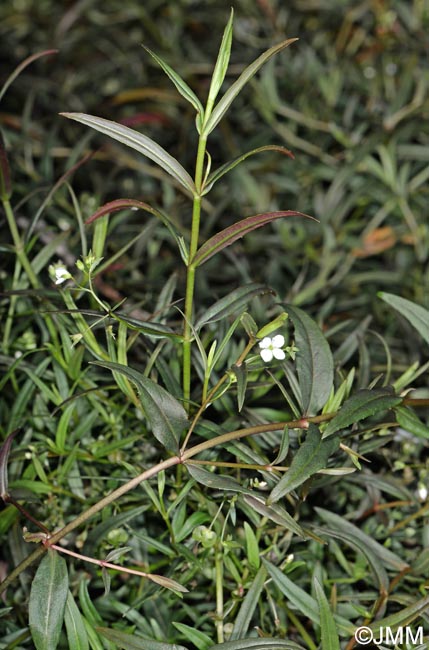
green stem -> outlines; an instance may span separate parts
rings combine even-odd
[[[221,543],[217,544],[215,558],[216,594],[216,619],[217,639],[218,643],[224,643],[224,633],[223,622],[224,612],[223,589],[223,551]]]
[[[201,211],[201,196],[204,162],[206,150],[206,136],[200,136],[199,140],[195,171],[195,180],[196,194],[194,195],[192,216],[191,235],[187,273],[185,304],[184,329],[183,350],[183,389],[184,405],[189,413],[190,407],[191,362],[191,348],[192,330],[191,326],[193,313],[193,309],[195,278],[196,267],[193,264],[193,258],[198,248]]]
[[[241,438],[266,432],[282,430],[286,425],[290,428],[308,428],[310,422],[319,423],[331,420],[337,414],[336,412],[295,420],[270,423],[241,429],[226,433],[205,441],[192,447],[180,455],[169,458],[146,470],[104,497],[61,529],[49,537],[49,544],[55,544],[68,534],[106,507],[137,486],[142,482],[156,475],[161,471],[183,463],[201,452],[226,443]],[[46,549],[45,545],[41,545],[18,565],[0,585],[0,594],[4,592],[21,573],[44,553]]]

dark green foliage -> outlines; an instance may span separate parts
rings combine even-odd
[[[238,2],[233,9],[217,0],[66,2],[24,0],[0,3],[0,396],[1,580],[33,552],[38,562],[16,572],[0,613],[0,648],[204,650],[348,649],[356,626],[429,628],[427,588],[428,402],[429,227],[427,218],[429,163],[427,48],[428,10],[423,2]],[[267,363],[260,358],[259,339],[280,335],[285,339]],[[44,546],[60,530],[55,546],[81,555],[68,558]],[[190,350],[190,393],[185,391],[186,344]],[[197,145],[208,135],[198,179]],[[194,244],[196,197],[200,203],[199,233]],[[122,573],[102,566],[109,560],[135,573]],[[73,276],[59,285],[54,282],[65,272]]]

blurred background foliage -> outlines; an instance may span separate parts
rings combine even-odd
[[[426,0],[253,0],[236,0],[232,57],[227,84],[262,51],[289,36],[300,40],[270,62],[237,100],[212,136],[209,148],[215,166],[259,145],[280,144],[294,152],[295,160],[271,152],[250,158],[219,183],[204,202],[203,238],[241,217],[268,210],[298,210],[316,217],[321,223],[287,220],[246,237],[225,252],[228,264],[212,259],[198,281],[197,302],[200,311],[245,281],[265,282],[276,290],[276,301],[298,304],[320,323],[332,347],[340,380],[354,365],[360,388],[388,369],[393,378],[426,360],[421,341],[407,323],[377,298],[377,290],[393,292],[429,308],[429,67],[429,14]],[[16,80],[0,103],[0,122],[12,171],[17,221],[24,233],[37,213],[40,217],[31,243],[33,255],[51,241],[56,254],[71,267],[84,250],[85,238],[76,215],[89,216],[104,202],[131,196],[162,208],[186,230],[190,225],[189,200],[152,164],[94,132],[60,117],[60,111],[82,111],[125,123],[155,139],[193,172],[196,138],[192,112],[140,45],[147,45],[175,68],[203,100],[206,95],[221,36],[229,15],[230,3],[150,0],[4,0],[0,4],[0,73],[3,81],[22,60],[36,52],[56,47],[58,53],[32,63]],[[12,352],[26,350],[36,365],[24,369],[25,380],[12,378],[1,395],[3,430],[12,429],[26,419],[31,424],[14,459],[14,476],[27,469],[14,486],[40,490],[39,517],[52,529],[80,510],[88,493],[103,494],[136,465],[154,462],[160,452],[147,440],[135,447],[137,416],[109,385],[77,402],[72,433],[66,417],[51,414],[70,394],[74,380],[86,389],[96,389],[94,369],[82,371],[79,359],[68,377],[55,364],[47,369],[33,353],[47,333],[26,302],[16,321]],[[83,531],[71,541],[95,553],[100,538],[115,546],[132,536],[135,555],[152,570],[182,569],[183,582],[194,585],[184,604],[156,596],[153,585],[143,591],[119,577],[114,598],[98,598],[97,607],[106,621],[123,614],[129,625],[154,638],[182,640],[172,622],[180,620],[211,633],[213,601],[212,567],[204,552],[198,558],[183,544],[169,548],[152,487],[149,492],[129,495],[123,513],[110,507],[96,528]],[[312,504],[301,503],[301,518],[314,518],[314,504],[349,513],[373,537],[385,538],[392,522],[399,527],[389,543],[408,562],[427,544],[427,527],[400,526],[405,512],[409,514],[417,481],[428,479],[424,443],[385,432],[383,440],[368,439],[367,452],[375,464],[366,472],[327,486],[321,477]],[[137,242],[98,279],[97,291],[113,305],[127,296],[143,316],[152,314],[168,279],[177,277],[177,296],[182,296],[184,280],[170,236],[160,225],[132,212],[112,215],[107,248],[110,257],[146,227]],[[322,566],[338,583],[345,616],[353,609],[348,582],[361,586],[362,610],[378,597],[364,561],[351,563],[335,541],[326,546],[295,543],[294,579],[309,590],[306,566]],[[214,518],[218,506],[194,487],[170,521],[179,543],[191,534],[184,526],[191,512],[195,526]],[[290,534],[260,530],[260,544],[275,562],[289,550]],[[233,609],[241,597],[236,556],[231,553],[225,579]],[[260,619],[268,634],[285,634],[287,613],[278,610],[277,628],[271,621],[270,604],[261,608]],[[2,234],[0,281],[7,289],[13,262]],[[274,304],[255,299],[252,314],[261,326],[276,309]],[[15,564],[27,553],[15,527],[8,537]],[[270,397],[263,408],[246,413],[253,424],[285,401]],[[52,193],[56,182],[91,149],[92,157]],[[53,463],[66,431],[71,451],[66,462]],[[382,513],[373,504],[385,498],[408,504]],[[397,602],[412,603],[417,580],[414,576]],[[427,373],[415,378],[416,395],[428,396]],[[18,515],[8,507],[0,531],[4,534]],[[279,440],[251,441],[255,455]],[[166,502],[174,502],[177,487],[167,478]],[[101,578],[92,583],[91,597],[102,596]],[[144,529],[127,521],[139,521],[144,510]],[[20,587],[27,594],[29,584],[23,576]],[[58,447],[44,443],[47,432]],[[76,590],[82,574],[73,574]],[[144,603],[144,617],[136,611]]]

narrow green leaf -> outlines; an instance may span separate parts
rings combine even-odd
[[[153,321],[144,321],[126,316],[120,312],[111,312],[111,320],[115,320],[126,324],[128,328],[136,331],[140,331],[143,335],[149,336],[155,339],[165,338],[176,341],[183,341],[183,336],[174,332],[170,327]]]
[[[267,224],[281,218],[296,216],[314,219],[308,215],[294,211],[278,211],[253,215],[233,224],[225,229],[219,232],[205,242],[197,251],[191,263],[196,267],[204,263],[214,255],[250,232]]]
[[[3,499],[7,498],[8,494],[8,472],[7,468],[10,451],[12,443],[16,435],[21,431],[20,427],[11,432],[6,438],[0,449],[0,497]]]
[[[274,582],[279,589],[300,613],[305,616],[318,625],[320,625],[320,621],[319,608],[316,600],[300,587],[277,567],[262,557],[263,563]],[[342,617],[335,615],[334,618],[341,634],[345,635],[349,634],[355,630],[355,626],[350,622]]]
[[[339,412],[328,424],[323,434],[323,438],[330,436],[338,431],[347,427],[361,420],[380,412],[388,410],[396,406],[402,402],[402,398],[394,394],[392,388],[387,388],[371,389],[364,389],[357,392],[344,402]]]
[[[68,589],[68,582],[67,565],[65,561],[56,551],[49,549],[39,565],[31,586],[29,605],[29,622],[31,634],[36,650],[55,650],[59,641],[64,618]]]
[[[251,64],[244,70],[240,76],[225,93],[213,111],[206,125],[204,125],[203,132],[206,136],[213,130],[224,115],[235,98],[247,83],[270,58],[299,39],[291,38],[280,43],[272,47],[261,55]]]
[[[147,638],[130,634],[114,629],[102,627],[97,627],[96,629],[102,636],[111,641],[124,650],[187,650],[186,647],[179,645],[160,642]]]
[[[266,637],[259,638],[251,637],[238,640],[226,642],[221,644],[217,644],[210,647],[209,650],[304,650],[304,648],[295,642],[282,639],[278,639]]]
[[[297,370],[302,398],[302,407],[305,414],[314,415],[322,408],[329,397],[333,383],[334,376],[332,352],[323,334],[317,324],[302,310],[291,305],[285,305],[294,326],[295,343],[298,350],[296,357]]]
[[[255,534],[251,526],[246,522],[244,522],[244,526],[246,545],[246,551],[247,557],[249,564],[253,569],[258,570],[260,566],[260,560],[259,547],[257,539]]]
[[[276,145],[266,145],[254,149],[240,155],[234,159],[225,163],[209,175],[203,189],[202,195],[207,194],[218,180],[230,171],[247,158],[256,154],[267,151],[276,151],[288,156],[293,159],[294,157],[291,151],[282,146]]]
[[[405,627],[407,626],[423,614],[427,612],[429,605],[429,596],[427,596],[397,612],[382,619],[380,619],[368,626],[375,633],[379,632],[382,628],[385,630],[390,628],[393,631],[399,627]]]
[[[204,633],[197,629],[188,625],[181,623],[173,622],[174,627],[175,627],[182,633],[185,638],[189,641],[199,650],[208,650],[212,643],[211,639]]]
[[[182,405],[170,394],[163,388],[151,380],[147,378],[141,373],[121,364],[104,362],[92,362],[95,364],[123,374],[131,381],[136,384],[146,416],[150,423],[154,435],[167,450],[177,453],[179,444],[180,436],[187,424],[187,415]]]
[[[197,331],[207,324],[219,321],[237,312],[247,305],[252,298],[269,293],[273,293],[272,289],[262,284],[252,283],[240,287],[232,291],[228,295],[217,301],[207,309],[197,321],[194,326]]]
[[[152,160],[168,173],[192,194],[195,192],[195,186],[193,181],[188,173],[176,159],[150,138],[128,127],[106,119],[82,113],[61,113],[62,116],[77,121],[98,131],[137,151]]]
[[[229,63],[232,42],[233,10],[231,8],[230,17],[224,31],[214,70],[212,76],[207,102],[207,117],[211,112],[212,108],[224,80]]]
[[[320,517],[331,526],[332,530],[336,530],[354,540],[355,543],[360,542],[361,546],[360,550],[365,546],[379,558],[385,566],[399,572],[409,567],[408,564],[397,555],[375,540],[364,533],[356,526],[342,517],[334,513],[318,507],[315,507],[316,510]]]
[[[69,648],[76,650],[89,650],[89,643],[86,629],[83,618],[70,591],[68,591],[64,620],[65,624]]]
[[[286,458],[289,450],[289,429],[287,425],[286,425],[283,431],[280,445],[278,454],[276,458],[272,463],[273,466],[281,464]]]
[[[273,503],[277,501],[311,477],[311,476],[327,466],[329,457],[335,452],[339,445],[339,440],[333,437],[328,440],[322,440],[321,435],[318,429],[314,424],[310,424],[305,440],[296,453],[289,468],[282,477],[272,491],[269,497],[269,502]]]
[[[244,502],[260,514],[268,518],[278,524],[298,535],[306,540],[307,536],[303,529],[299,525],[284,508],[277,504],[270,505],[266,505],[262,498],[251,495],[245,495],[243,498]]]
[[[202,105],[198,98],[185,81],[162,59],[150,49],[143,45],[143,47],[164,71],[173,83],[180,94],[194,107],[198,114],[200,114],[203,119],[204,116],[204,110]]]
[[[380,292],[377,295],[388,304],[393,307],[404,317],[408,320],[419,333],[425,341],[429,344],[429,310],[411,301],[390,293]]]
[[[389,579],[387,573],[379,556],[375,554],[370,546],[369,546],[364,538],[352,536],[350,528],[348,532],[337,528],[328,528],[325,526],[322,528],[316,527],[313,531],[323,537],[325,535],[341,541],[363,555],[367,560],[373,572],[378,588],[387,593],[389,589]]]
[[[265,567],[261,566],[258,571],[243,600],[234,622],[234,626],[230,636],[230,641],[242,638],[248,631],[254,611],[258,605],[259,599],[262,592],[267,575]]]
[[[415,436],[428,440],[429,438],[429,427],[424,424],[410,408],[401,406],[395,407],[396,419],[401,427]]]
[[[227,490],[247,494],[252,494],[251,490],[241,485],[234,478],[215,474],[204,469],[198,464],[192,464],[192,461],[187,461],[185,465],[190,474],[197,482],[213,489]]]
[[[313,584],[319,608],[321,633],[321,650],[340,650],[340,644],[335,621],[325,594],[322,587],[317,579],[314,576]]]

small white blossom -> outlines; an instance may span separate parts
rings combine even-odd
[[[49,273],[51,277],[54,281],[56,285],[62,284],[64,282],[72,278],[71,274],[63,264],[62,262],[58,262],[57,264],[49,266]]]
[[[268,337],[263,338],[259,343],[259,347],[261,348],[260,354],[263,361],[267,362],[271,362],[273,358],[280,360],[285,359],[285,352],[281,349],[285,343],[285,338],[281,335],[277,335],[272,338]]]

